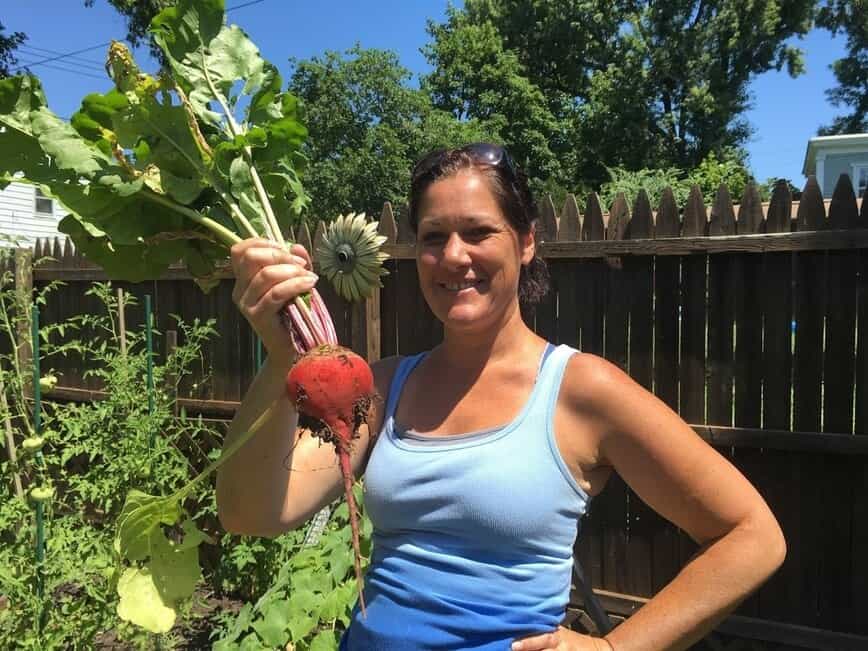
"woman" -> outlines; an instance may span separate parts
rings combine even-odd
[[[416,258],[420,287],[432,311],[444,326],[444,341],[426,354],[382,360],[373,366],[378,393],[382,396],[353,453],[355,475],[366,473],[366,506],[375,526],[373,560],[366,577],[367,618],[355,612],[342,649],[616,650],[685,648],[703,636],[782,563],[786,547],[778,524],[761,497],[737,470],[697,436],[672,410],[603,358],[548,344],[525,325],[519,311],[520,300],[537,300],[545,289],[544,265],[535,255],[535,208],[525,178],[502,147],[479,143],[459,149],[434,152],[418,163],[413,173],[409,219],[417,234]],[[297,245],[285,252],[256,239],[232,247],[236,276],[235,301],[269,350],[268,360],[240,406],[229,440],[245,429],[274,399],[279,402],[268,424],[219,472],[218,487],[219,518],[230,532],[272,536],[298,526],[341,493],[341,479],[329,448],[308,437],[294,438],[298,416],[283,394],[283,380],[295,356],[276,314],[283,304],[315,284],[307,253]],[[576,524],[613,472],[617,472],[643,500],[701,544],[700,551],[667,587],[605,638],[593,638],[559,627],[568,600]]]

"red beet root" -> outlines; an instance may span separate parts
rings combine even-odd
[[[354,564],[361,611],[365,615],[365,604],[362,589],[358,519],[358,513],[352,489],[354,480],[350,459],[352,440],[358,436],[357,429],[365,420],[374,392],[372,371],[366,361],[350,350],[339,346],[324,345],[312,349],[298,360],[289,372],[286,381],[288,395],[301,414],[320,421],[322,425],[314,434],[335,446],[344,482],[345,497],[348,504],[354,553]]]

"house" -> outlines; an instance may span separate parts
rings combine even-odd
[[[66,238],[57,231],[57,224],[67,213],[57,201],[43,194],[38,187],[23,183],[13,182],[0,192],[0,245],[8,245],[9,237],[18,240],[22,246],[34,245],[36,238]]]
[[[853,182],[855,195],[861,198],[868,184],[868,133],[814,137],[809,140],[802,171],[805,176],[815,175],[820,186],[824,198],[830,198],[841,174],[847,174]]]

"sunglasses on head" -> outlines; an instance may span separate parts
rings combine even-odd
[[[452,151],[462,152],[467,154],[477,163],[505,169],[514,180],[516,173],[516,169],[512,158],[506,148],[501,145],[490,143],[479,142],[470,144],[455,150],[443,150],[430,154],[421,160],[414,169],[413,176],[418,177],[437,167],[448,154]]]

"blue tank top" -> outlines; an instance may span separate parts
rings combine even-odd
[[[393,419],[405,380],[426,354],[405,358],[397,368],[388,395],[383,426],[368,463],[365,482],[365,506],[374,526],[372,559],[365,578],[366,619],[356,607],[339,649],[350,651],[396,651],[447,650],[508,651],[514,638],[554,630],[564,618],[570,592],[573,548],[580,520],[590,499],[578,485],[561,456],[553,432],[554,410],[566,363],[575,350],[566,346],[548,346],[528,402],[513,421],[500,429],[443,437],[403,431]]]

